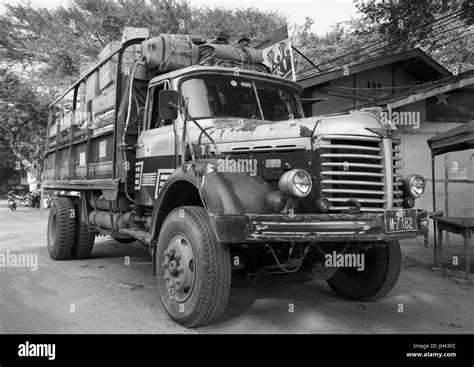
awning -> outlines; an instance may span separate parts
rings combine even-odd
[[[430,138],[427,142],[431,151],[432,151],[433,156],[455,151],[459,151],[467,149],[474,149],[474,122],[471,122],[452,129],[434,136]]]

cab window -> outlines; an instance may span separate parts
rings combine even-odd
[[[160,119],[158,115],[159,97],[159,93],[160,91],[169,89],[169,85],[168,80],[164,82],[150,87],[149,91],[148,110],[147,114],[148,124],[148,129],[153,129],[162,127],[168,125],[172,125],[172,120],[166,120]]]

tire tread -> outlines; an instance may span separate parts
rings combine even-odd
[[[56,239],[56,243],[52,254],[50,250],[51,257],[55,260],[65,260],[71,258],[71,251],[74,245],[75,233],[75,219],[70,216],[71,209],[74,209],[73,203],[71,199],[66,197],[56,197],[53,204],[56,209],[56,218],[57,224]]]
[[[77,226],[77,233],[72,250],[71,254],[74,259],[83,259],[87,258],[91,255],[94,245],[95,237],[95,233],[89,231],[87,225],[81,222],[80,221],[80,217],[78,217],[79,222]]]
[[[192,316],[185,320],[177,319],[170,314],[171,317],[184,326],[190,328],[202,326],[210,324],[220,318],[226,306],[230,294],[231,272],[230,254],[227,245],[219,243],[216,238],[208,215],[203,207],[193,206],[184,206],[175,209],[169,213],[162,227],[162,232],[167,223],[168,218],[172,217],[177,210],[185,210],[185,217],[193,223],[200,231],[204,245],[202,249],[205,261],[203,279],[203,292],[201,293]]]
[[[387,241],[386,246],[386,250],[379,249],[376,251],[385,251],[384,256],[377,256],[383,258],[384,263],[382,267],[383,273],[375,278],[376,283],[374,289],[370,292],[364,294],[364,291],[357,292],[354,288],[352,284],[346,283],[337,271],[332,278],[327,280],[328,285],[332,288],[335,293],[345,298],[361,302],[370,302],[381,298],[388,294],[394,287],[399,277],[401,266],[401,253],[399,243],[398,241]]]

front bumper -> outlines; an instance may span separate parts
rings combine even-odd
[[[307,214],[295,215],[292,219],[288,215],[278,214],[252,214],[241,216],[211,216],[219,242],[235,243],[240,242],[292,242],[365,242],[411,239],[420,236],[426,236],[428,232],[428,212],[423,210],[416,210],[416,230],[404,232],[387,233],[385,229],[385,213],[337,214]]]

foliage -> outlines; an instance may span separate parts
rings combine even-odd
[[[296,25],[292,26],[292,45],[299,51],[312,60],[321,71],[329,69],[333,65],[332,61],[344,54],[353,52],[356,53],[363,46],[369,43],[377,42],[381,40],[381,36],[377,33],[359,36],[356,36],[354,29],[360,28],[361,20],[352,20],[343,25],[339,24],[333,27],[323,36],[319,36],[311,31],[311,27],[315,21],[307,17],[304,25],[300,26]],[[295,56],[295,66],[299,79],[316,71],[309,63],[296,53]]]
[[[0,131],[4,141],[7,141],[9,147],[15,158],[15,170],[22,169],[37,177],[40,171],[43,149],[43,140],[45,133],[47,121],[47,107],[51,100],[49,96],[37,92],[27,83],[18,78],[14,73],[10,72],[5,69],[0,69],[0,99],[1,103],[0,110]],[[10,155],[2,164],[2,169],[7,172],[11,171],[12,167],[12,158]],[[9,151],[3,147],[3,154]]]
[[[226,33],[230,36],[230,40],[237,41],[241,33],[245,34],[250,38],[263,38],[287,23],[286,17],[276,12],[266,12],[258,10],[254,8],[239,8],[234,10],[225,8],[217,8],[213,9],[205,8],[198,8],[193,19],[192,27],[195,33],[204,35],[208,39],[213,38],[217,32],[222,31]]]
[[[418,47],[422,48],[451,70],[460,72],[473,68],[474,36],[474,0],[446,1],[418,0],[400,0],[398,1],[380,2],[358,1],[357,5],[358,9],[363,15],[364,23],[356,30],[355,35],[360,36],[369,35],[375,32],[381,35],[385,42],[379,46],[379,53],[391,53],[403,51]],[[371,53],[378,53],[373,48]]]

